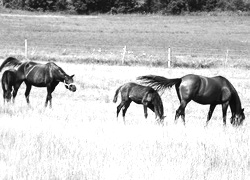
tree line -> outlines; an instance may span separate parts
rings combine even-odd
[[[213,11],[250,11],[250,0],[3,0],[3,6],[7,8],[28,10],[31,11],[65,11],[69,13],[85,14],[104,13],[109,13],[113,14],[122,13],[145,13],[176,14],[180,14],[184,12],[199,12],[204,11],[208,12]]]

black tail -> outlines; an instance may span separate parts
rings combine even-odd
[[[115,104],[117,102],[117,98],[118,94],[119,93],[122,86],[120,86],[116,91],[114,96],[113,101]]]
[[[157,91],[164,90],[164,89],[172,87],[172,86],[181,82],[181,78],[172,79],[168,79],[164,77],[160,76],[150,75],[146,75],[148,76],[141,76],[136,79],[139,80],[143,82],[143,83],[152,87],[156,89]]]
[[[20,65],[22,62],[18,60],[17,59],[12,57],[9,57],[5,60],[4,60],[0,67],[0,73],[4,67],[14,67]]]

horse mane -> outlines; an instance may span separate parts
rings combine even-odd
[[[47,66],[52,70],[50,71],[54,71],[52,72],[60,71],[58,72],[64,76],[70,76],[66,74],[64,70],[53,62],[49,62],[45,65]]]
[[[9,67],[10,66],[14,68],[16,66],[18,66],[23,63],[21,61],[16,59],[17,58],[12,57],[8,57],[8,58],[4,60],[0,67],[0,73],[4,67]]]
[[[232,97],[230,101],[229,102],[231,107],[232,107],[234,108],[230,110],[234,111],[234,113],[239,112],[240,112],[242,108],[241,103],[240,97],[239,96],[236,90],[232,84],[228,81],[231,86],[232,90],[233,94],[232,92]]]

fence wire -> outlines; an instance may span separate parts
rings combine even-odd
[[[9,56],[28,56],[25,58],[44,57],[56,59],[67,59],[71,58],[71,62],[76,58],[78,62],[83,61],[86,59],[97,59],[126,62],[136,62],[140,63],[144,62],[145,64],[149,63],[166,62],[168,61],[168,46],[164,47],[133,46],[130,47],[126,46],[126,52],[124,52],[124,46],[106,46],[108,45],[97,46],[81,44],[71,44],[49,43],[33,43],[32,41],[28,42],[27,49],[27,54],[25,54],[25,42],[14,42],[8,43],[0,43],[0,52],[3,59]],[[244,61],[248,61],[250,58],[250,50],[219,49],[211,49],[184,47],[171,47],[171,63],[183,63],[184,61],[187,63],[195,63],[197,62],[206,64],[211,63],[215,63],[223,64],[227,63],[232,64],[236,62]]]

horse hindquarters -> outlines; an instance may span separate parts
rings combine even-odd
[[[11,72],[7,70],[7,71],[4,72],[2,78],[2,85],[3,93],[4,103],[5,101],[9,102],[11,99],[11,95],[13,83],[13,79],[12,72]]]

